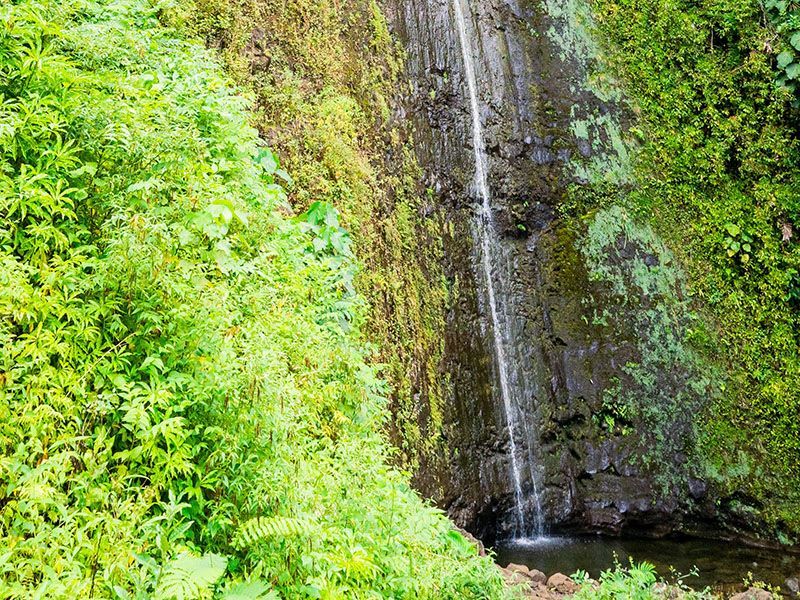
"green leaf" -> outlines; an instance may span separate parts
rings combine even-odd
[[[94,162],[86,162],[81,167],[70,172],[70,176],[75,178],[79,177],[83,175],[88,175],[92,177],[96,174],[98,165]]]
[[[765,7],[769,10],[777,11],[781,14],[785,14],[788,7],[788,0],[766,0]]]
[[[791,64],[794,59],[794,53],[790,51],[786,50],[777,55],[777,63],[780,68],[784,69],[790,64]]]
[[[214,554],[207,554],[198,558],[185,552],[167,564],[160,578],[156,591],[156,598],[163,600],[198,600],[207,595],[208,590],[223,576],[227,567],[227,558]]]
[[[790,41],[791,44],[795,49],[800,50],[800,31],[797,31],[791,36]]]
[[[725,225],[726,231],[727,229],[728,234],[734,237],[738,236],[741,232],[741,230],[739,226],[733,223],[728,223]]]
[[[800,63],[795,62],[788,66],[785,71],[787,76],[791,79],[797,79],[800,75]]]
[[[270,149],[266,148],[261,150],[256,157],[256,163],[262,166],[267,175],[271,175],[275,174],[279,167],[279,163],[275,155]]]

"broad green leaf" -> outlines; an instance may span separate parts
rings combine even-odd
[[[789,65],[785,70],[787,75],[790,79],[797,79],[800,75],[800,63],[795,62]]]
[[[778,54],[777,59],[777,63],[780,68],[784,69],[790,64],[791,64],[794,59],[794,53],[788,50],[786,50]]]

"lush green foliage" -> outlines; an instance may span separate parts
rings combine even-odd
[[[789,0],[764,0],[764,7],[770,21],[784,40],[783,46],[776,58],[779,74],[777,78],[778,85],[793,93],[798,91],[797,83],[800,78],[800,8],[797,3]]]
[[[386,388],[369,365],[358,336],[364,306],[350,284],[357,270],[334,208],[318,203],[304,217],[288,220],[284,172],[247,123],[246,100],[233,94],[205,50],[182,41],[159,23],[159,6],[147,0],[20,0],[0,6],[0,533],[0,597],[7,598],[372,598],[490,598],[504,595],[500,576],[438,512],[423,505],[402,476],[385,465],[389,451],[379,432],[384,422]]]
[[[709,414],[699,419],[709,474],[730,490],[742,491],[738,499],[779,528],[800,528],[800,419],[800,353],[797,346],[800,329],[800,253],[795,232],[800,221],[800,159],[792,94],[775,83],[776,71],[786,59],[775,59],[779,43],[763,8],[756,0],[593,0],[599,36],[606,40],[611,62],[625,84],[646,140],[638,156],[638,185],[625,200],[632,214],[651,223],[687,268],[693,306],[701,308],[715,326],[702,337],[706,358],[727,370],[726,391],[711,403]]]
[[[683,582],[686,576],[676,576],[676,581],[668,584],[658,577],[654,566],[645,562],[636,564],[631,561],[630,567],[624,567],[617,563],[613,569],[608,569],[601,574],[599,585],[595,586],[588,582],[588,575],[584,572],[578,572],[571,577],[582,586],[574,598],[581,600],[587,599],[609,600],[623,599],[630,600],[653,600],[667,597],[672,598],[681,598],[687,600],[701,600],[705,598],[714,598],[712,594],[706,591],[696,592],[688,588]]]
[[[422,460],[432,474],[436,462],[447,462],[450,453],[442,441],[442,400],[448,396],[448,374],[441,369],[445,335],[445,317],[451,296],[442,271],[442,240],[447,228],[433,201],[419,188],[420,174],[410,147],[408,125],[391,117],[390,102],[407,84],[399,79],[403,55],[396,49],[376,0],[350,0],[333,4],[328,0],[295,0],[279,3],[265,1],[190,0],[169,13],[179,23],[218,49],[238,83],[255,91],[259,128],[288,164],[296,182],[290,200],[297,211],[306,211],[313,202],[324,201],[337,208],[355,243],[353,249],[363,267],[354,284],[370,306],[365,327],[390,384],[392,441],[401,449],[400,461],[415,471]]]

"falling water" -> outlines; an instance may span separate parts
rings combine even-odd
[[[514,489],[514,497],[517,526],[516,535],[524,537],[532,533],[526,521],[520,460],[518,456],[518,431],[517,414],[510,382],[507,345],[510,337],[507,326],[507,319],[502,319],[498,308],[493,270],[493,248],[499,245],[496,235],[488,178],[488,162],[479,107],[475,66],[468,35],[463,0],[452,0],[463,59],[465,76],[471,109],[475,171],[475,183],[481,204],[474,220],[480,247],[480,262],[483,273],[490,315],[496,365],[510,442],[511,473]],[[542,529],[541,508],[530,449],[528,455],[536,511],[535,534],[540,535]]]

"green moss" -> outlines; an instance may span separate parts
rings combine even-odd
[[[761,507],[759,514],[772,523],[786,522],[800,528],[800,419],[800,354],[798,346],[800,315],[795,297],[800,256],[795,234],[783,239],[800,221],[798,198],[800,156],[795,129],[798,116],[788,92],[775,86],[774,55],[769,43],[773,36],[757,2],[665,0],[594,0],[593,5],[597,35],[605,41],[610,61],[633,104],[646,140],[636,164],[637,186],[625,203],[643,222],[649,222],[686,267],[693,306],[704,313],[711,331],[694,335],[705,347],[706,356],[725,370],[724,393],[716,397],[700,420],[704,456],[727,490],[742,489]],[[742,463],[742,455],[752,467],[745,475],[725,466]]]
[[[641,447],[640,462],[653,471],[665,492],[687,473],[700,471],[702,458],[697,452],[697,428],[693,418],[715,395],[713,371],[702,361],[690,339],[693,331],[702,328],[701,323],[693,312],[686,288],[685,275],[668,248],[649,225],[636,221],[625,207],[615,205],[595,212],[588,219],[588,225],[578,244],[588,270],[589,279],[603,285],[604,304],[587,306],[595,315],[593,324],[611,328],[617,333],[630,332],[632,345],[636,347],[636,358],[623,366],[616,384],[604,392],[603,410],[597,415],[608,432],[625,435],[635,432]],[[689,469],[676,465],[675,457],[680,455],[693,459],[695,465]]]

